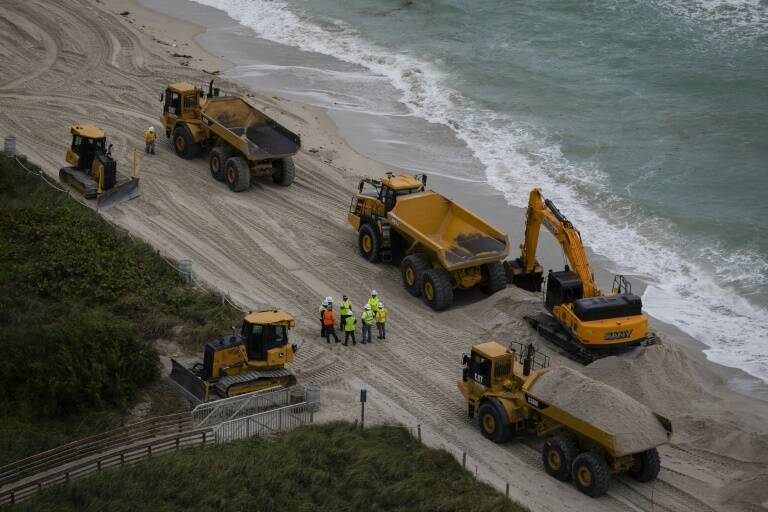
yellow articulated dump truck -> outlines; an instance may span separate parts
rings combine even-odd
[[[293,362],[297,346],[289,342],[288,331],[295,326],[295,319],[285,311],[255,311],[244,318],[239,334],[220,338],[205,344],[203,360],[187,368],[176,360],[171,360],[172,366],[170,378],[190,401],[196,404],[278,387],[290,387],[296,383],[296,378],[286,365]]]
[[[506,287],[507,279],[502,262],[509,252],[509,241],[507,235],[473,213],[436,192],[426,189],[426,175],[394,175],[389,173],[379,180],[364,179],[359,183],[358,193],[353,197],[347,220],[358,233],[358,246],[360,254],[370,262],[400,262],[403,285],[412,295],[421,297],[434,310],[446,310],[452,303],[455,289],[467,289],[478,286],[489,295]]]
[[[176,154],[183,158],[194,158],[204,149],[208,150],[209,165],[212,176],[219,181],[225,181],[231,190],[238,192],[245,190],[250,186],[252,177],[271,176],[274,182],[281,186],[290,186],[294,180],[295,168],[292,157],[301,147],[300,137],[242,99],[234,96],[219,96],[219,91],[210,81],[207,94],[202,89],[187,83],[170,84],[161,96],[164,106],[161,119],[165,127],[166,136],[170,137]]]
[[[561,481],[572,481],[580,491],[592,497],[601,496],[607,492],[612,474],[627,473],[640,482],[650,482],[657,478],[660,468],[660,461],[657,447],[667,442],[672,432],[670,421],[618,390],[566,367],[549,367],[549,358],[535,353],[532,345],[514,344],[508,347],[493,341],[473,346],[470,355],[464,355],[462,377],[457,386],[467,402],[469,418],[477,418],[482,435],[494,442],[503,443],[514,436],[533,434],[545,439],[541,450],[543,466],[547,473]]]

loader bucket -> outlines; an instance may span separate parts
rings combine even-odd
[[[181,390],[185,397],[189,399],[192,403],[197,404],[206,402],[208,398],[208,384],[184,366],[174,359],[171,358],[172,368],[170,376],[170,381],[174,384]]]
[[[123,182],[115,186],[111,189],[103,192],[99,195],[97,202],[97,209],[104,210],[121,203],[137,197],[140,195],[139,188],[139,181],[137,177]]]

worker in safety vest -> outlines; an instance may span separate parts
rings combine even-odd
[[[375,315],[370,304],[366,304],[363,312],[361,316],[362,324],[362,339],[361,344],[370,343],[372,342],[371,337],[371,333],[373,322],[374,324]]]
[[[324,318],[323,318],[326,307],[328,303],[328,297],[326,297],[322,302],[319,308],[319,317],[321,329],[320,334],[321,337],[325,337]]]
[[[343,295],[342,300],[340,306],[340,329],[343,330],[345,329],[345,322],[346,318],[352,314],[351,312],[352,306],[351,302],[346,295]]]
[[[155,150],[156,136],[154,127],[150,126],[145,133],[146,152],[147,154],[152,153],[150,154],[155,154]]]
[[[370,305],[372,310],[374,314],[378,311],[379,305],[379,299],[377,293],[375,289],[371,291],[371,296],[368,301],[368,305]]]
[[[326,310],[323,313],[323,322],[325,331],[325,335],[327,343],[330,344],[330,336],[334,336],[335,343],[339,343],[340,341],[335,331],[334,325],[336,320],[332,308],[332,303],[328,303],[326,306]]]
[[[378,331],[378,339],[384,340],[386,337],[385,325],[388,317],[388,313],[383,303],[379,302],[378,306],[379,308],[375,314],[375,318]]]
[[[348,346],[348,342],[350,337],[351,337],[353,345],[356,345],[355,333],[355,329],[356,319],[352,313],[351,307],[350,305],[349,312],[349,316],[346,316],[344,320],[344,325],[343,329],[344,333],[344,346]]]

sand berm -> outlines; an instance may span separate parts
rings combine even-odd
[[[241,95],[302,136],[303,150],[296,156],[297,178],[293,186],[283,189],[264,179],[238,195],[211,177],[206,159],[180,160],[161,137],[157,156],[141,156],[141,197],[103,213],[105,217],[170,257],[191,259],[196,280],[226,293],[249,309],[269,304],[289,311],[298,318],[297,337],[303,340],[295,370],[300,381],[322,384],[323,418],[355,419],[359,414],[358,389],[368,388],[367,422],[399,421],[413,428],[419,423],[425,441],[460,456],[466,451],[469,467],[477,466],[478,476],[503,490],[508,482],[511,497],[535,511],[655,511],[762,510],[768,500],[768,418],[765,403],[733,394],[709,363],[667,338],[661,346],[599,361],[584,369],[583,374],[613,386],[673,421],[672,444],[661,447],[662,467],[659,481],[647,486],[623,477],[614,480],[607,496],[593,500],[542,472],[539,440],[521,439],[499,447],[483,438],[468,418],[455,382],[461,376],[460,357],[472,344],[489,340],[533,342],[554,353],[528,329],[521,316],[540,309],[540,297],[511,287],[487,299],[481,294],[463,294],[451,310],[437,314],[403,290],[398,267],[368,264],[356,254],[356,234],[345,222],[350,199],[360,175],[378,175],[392,168],[358,155],[345,144],[324,111],[218,80],[223,91]],[[142,136],[148,125],[160,126],[160,94],[170,82],[207,82],[213,75],[203,72],[222,70],[229,64],[204,53],[192,39],[201,28],[159,15],[128,0],[3,0],[0,5],[0,134],[17,136],[19,150],[55,177],[63,163],[72,124],[90,122],[106,129],[120,170],[127,171],[134,147],[143,150]],[[387,341],[352,348],[326,343],[318,337],[317,307],[323,296],[348,294],[358,309],[375,287],[391,312]],[[160,345],[161,353],[190,361],[200,353],[183,353],[178,346]],[[553,362],[573,366],[555,355]]]

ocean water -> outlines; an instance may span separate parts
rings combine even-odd
[[[443,173],[470,180],[484,180],[503,193],[509,205],[525,206],[529,189],[537,185],[567,213],[593,251],[606,258],[610,271],[628,274],[647,283],[643,297],[645,309],[660,320],[674,324],[706,345],[708,358],[768,380],[768,229],[762,219],[768,218],[768,2],[764,0],[582,0],[465,0],[355,0],[194,0],[222,10],[263,39],[332,57],[352,66],[318,79],[317,94],[336,83],[350,94],[350,111],[423,119],[451,133],[480,164],[450,166],[450,154],[441,158]],[[419,134],[409,134],[393,144],[417,143]],[[396,94],[387,96],[378,92],[383,82]]]

